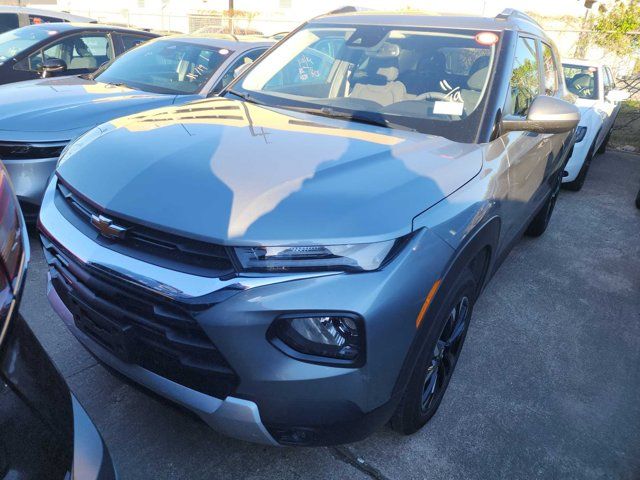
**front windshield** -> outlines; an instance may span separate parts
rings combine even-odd
[[[198,93],[218,68],[222,65],[232,52],[227,49],[195,44],[177,40],[160,40],[144,44],[130,51],[118,58],[105,69],[96,75],[95,79],[100,82],[125,85],[137,89],[158,93],[181,94],[191,94]]]
[[[51,30],[39,27],[27,26],[0,34],[0,62],[3,62],[14,57],[20,53],[47,38],[58,33],[52,26]]]
[[[348,117],[393,128],[405,128],[425,133],[434,133],[462,141],[468,140],[477,129],[479,119],[470,120],[484,98],[498,35],[490,33],[473,32],[378,26],[335,26],[311,24],[305,27],[273,50],[248,73],[243,80],[231,87],[231,93],[271,106],[303,110],[326,116]],[[460,131],[462,121],[466,126]]]
[[[596,67],[567,64],[563,64],[563,70],[568,90],[579,97],[585,99],[598,99],[598,94],[597,87],[598,83],[597,74],[598,69]]]

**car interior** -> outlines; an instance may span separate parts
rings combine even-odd
[[[581,67],[565,66],[564,69],[566,83],[569,91],[581,98],[588,99],[596,99],[597,95],[596,70],[590,67]]]
[[[392,32],[370,47],[361,48],[358,43],[367,45],[368,41],[359,42],[355,33],[347,39],[343,36],[325,37],[308,47],[265,84],[263,90],[285,96],[312,97],[314,102],[325,105],[397,115],[445,119],[466,117],[476,108],[487,80],[493,48],[477,44],[472,37],[416,34],[409,32]]]

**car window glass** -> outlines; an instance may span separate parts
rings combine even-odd
[[[563,64],[563,72],[568,90],[579,97],[585,99],[598,99],[598,69],[595,67],[570,64]]]
[[[216,85],[213,90],[215,92],[220,92],[235,78],[236,74],[235,75],[236,70],[244,65],[249,64],[256,60],[261,55],[265,52],[267,48],[263,48],[257,49],[244,53],[230,65],[221,79]]]
[[[29,56],[28,61],[28,69],[32,71],[37,71],[44,60],[59,59],[65,62],[69,71],[92,71],[113,58],[113,54],[108,37],[102,34],[87,34],[67,37],[56,42]]]
[[[506,114],[511,114],[519,116],[526,116],[529,108],[534,99],[540,92],[540,85],[538,65],[535,41],[529,38],[520,37],[518,41],[515,54],[513,68],[510,83],[510,91],[505,110]]]
[[[605,67],[610,79],[610,84],[612,89],[615,89],[616,87],[615,82],[615,78],[610,68],[609,67]]]
[[[19,27],[19,20],[17,14],[11,14],[5,13],[0,15],[0,32],[4,32],[9,31],[15,29]]]
[[[139,89],[161,93],[192,94],[200,90],[233,52],[228,49],[165,39],[147,43],[120,56],[110,65],[96,76],[97,81],[113,83],[122,83]]]
[[[451,138],[470,137],[477,124],[475,116],[464,131],[452,127],[455,123],[464,121],[472,115],[485,97],[495,50],[500,35],[485,31],[482,39],[478,40],[479,33],[465,30],[386,26],[332,25],[312,24],[299,30],[273,49],[233,87],[233,93],[244,93],[265,104],[286,108],[310,110],[326,116],[350,117],[356,121],[369,121],[393,128],[407,128],[426,133],[436,133]]]
[[[49,30],[34,26],[28,26],[0,34],[0,62],[19,55],[49,37],[58,33],[54,28]]]
[[[558,90],[558,73],[553,52],[550,46],[544,43],[542,43],[544,75],[545,91],[545,95],[554,96]]]
[[[59,18],[50,17],[46,16],[34,15],[29,15],[29,23],[32,25],[36,25],[44,23],[45,23],[67,22],[66,21]]]
[[[125,51],[129,50],[141,44],[148,40],[148,38],[138,36],[130,35],[122,35],[121,37],[124,47]]]
[[[604,69],[603,83],[604,91],[605,96],[610,90],[614,89],[613,88],[611,75],[609,70],[606,66]]]
[[[302,85],[321,84],[326,84],[329,80],[329,74],[333,65],[336,63],[336,53],[346,41],[344,37],[322,39],[311,46],[307,47],[294,58],[264,86],[265,90],[274,90]]]

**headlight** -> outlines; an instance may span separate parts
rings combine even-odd
[[[323,270],[370,271],[378,269],[390,255],[398,241],[391,240],[377,243],[322,246],[259,247],[238,247],[234,249],[239,262],[243,270],[248,271],[281,272],[296,270]]]
[[[576,131],[576,143],[578,143],[582,141],[584,139],[587,132],[587,127],[583,126],[579,126]]]
[[[270,329],[268,335],[275,346],[288,355],[301,360],[316,363],[328,363],[333,365],[349,367],[364,365],[364,325],[361,318],[349,313],[326,313],[328,314],[294,315],[288,315],[277,319]]]

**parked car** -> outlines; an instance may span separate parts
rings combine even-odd
[[[0,113],[0,157],[10,173],[27,219],[35,219],[46,184],[54,169],[60,152],[73,139],[97,125],[114,118],[158,107],[179,104],[202,98],[221,90],[233,79],[236,69],[255,59],[265,52],[273,42],[249,39],[244,41],[192,36],[161,37],[127,53],[90,75],[37,80],[0,87],[0,104],[4,105]]]
[[[154,33],[122,27],[93,24],[54,23],[31,25],[0,34],[0,85],[44,77],[85,74],[93,72],[122,53],[158,35]]]
[[[29,25],[60,22],[89,23],[96,23],[95,19],[69,14],[69,13],[15,6],[0,6],[0,34],[12,30]]]
[[[592,160],[596,153],[604,153],[606,149],[616,117],[620,108],[620,102],[626,100],[629,96],[628,92],[616,89],[614,78],[609,67],[601,63],[582,60],[565,60],[563,64],[563,71],[568,90],[577,96],[576,104],[581,110],[581,119],[576,134],[577,138],[573,152],[566,166],[563,179],[564,187],[571,190],[578,191],[582,188]]]
[[[100,435],[81,405],[71,392],[29,327],[18,312],[30,251],[25,225],[7,173],[0,164],[0,477],[4,479],[45,479],[110,480],[116,478],[110,455]]]
[[[579,115],[577,107],[566,101],[557,50],[540,26],[527,16],[511,9],[495,18],[370,13],[321,16],[308,22],[250,66],[218,97],[116,119],[91,130],[68,147],[45,194],[39,221],[51,282],[49,301],[73,333],[98,359],[152,390],[194,411],[214,428],[237,438],[274,445],[325,445],[359,440],[387,421],[404,434],[417,431],[436,413],[458,359],[477,297],[521,234],[541,235],[549,225]]]

